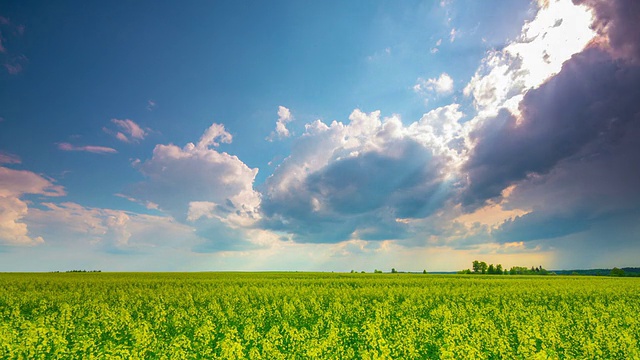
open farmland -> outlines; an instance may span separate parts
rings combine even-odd
[[[592,277],[508,277],[389,274],[275,273],[103,273],[53,274],[0,274],[0,359],[91,358],[164,358],[168,359],[223,358],[279,359],[284,358],[424,358],[619,359],[640,357],[640,279]]]

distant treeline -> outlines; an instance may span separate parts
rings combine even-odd
[[[559,275],[579,275],[602,276],[613,276],[636,277],[640,277],[640,267],[627,267],[619,268],[615,267],[612,269],[590,269],[568,270],[554,270],[555,273]]]
[[[566,270],[560,270],[548,271],[541,266],[528,268],[519,266],[512,267],[508,270],[503,268],[501,264],[495,265],[491,264],[487,266],[487,262],[475,260],[472,264],[472,269],[459,270],[458,274],[478,274],[501,275],[580,275],[603,276],[632,277],[640,277],[640,268],[636,267],[630,267],[607,269]]]
[[[494,264],[487,265],[487,263],[483,261],[474,260],[472,264],[472,269],[468,269],[462,270],[457,273],[462,274],[478,274],[501,275],[546,275],[553,274],[541,266],[528,268],[528,267],[515,266],[510,268],[509,270],[503,268],[501,264],[494,265]]]
[[[102,271],[100,270],[68,270],[63,272],[67,273],[98,273]],[[54,271],[51,273],[60,273],[60,271]]]

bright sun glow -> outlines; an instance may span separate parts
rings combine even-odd
[[[524,84],[526,88],[535,88],[560,71],[563,63],[573,55],[581,51],[597,34],[589,27],[592,22],[592,13],[588,8],[581,6],[575,6],[570,0],[561,0],[559,1],[551,1],[539,11],[535,19],[524,26],[521,40],[506,47],[504,51],[510,55],[519,58],[522,62],[521,69],[525,71]]]

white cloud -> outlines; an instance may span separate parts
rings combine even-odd
[[[80,151],[100,154],[113,153],[117,153],[117,150],[109,147],[99,146],[87,145],[89,146],[76,146],[69,143],[64,142],[62,143],[58,143],[58,149],[65,151]]]
[[[35,194],[47,196],[61,196],[65,194],[64,190],[61,186],[55,185],[50,181],[32,172],[21,170],[16,170],[0,167],[0,245],[15,245],[28,246],[40,244],[44,242],[43,238],[38,236],[34,237],[29,234],[29,230],[26,223],[22,222],[24,218],[30,211],[27,203],[19,198],[26,194]]]
[[[216,204],[215,209],[218,217],[235,219],[240,222],[239,218],[251,221],[258,216],[257,209],[260,203],[260,194],[253,189],[253,183],[259,169],[251,169],[236,156],[213,149],[223,143],[231,143],[232,137],[221,124],[212,124],[204,133],[197,144],[189,143],[182,148],[172,144],[167,145],[157,144],[150,160],[133,163],[148,179],[144,182],[137,184],[132,190],[131,197],[156,204],[160,209],[169,213],[177,219],[193,221],[202,217],[207,212],[197,211],[199,204]]]
[[[452,28],[449,35],[450,35],[450,42],[454,42],[456,38],[456,37],[459,33],[459,30],[457,30],[454,28]]]
[[[287,129],[286,124],[294,119],[293,118],[289,109],[283,106],[279,106],[278,111],[278,119],[276,122],[276,127],[274,131],[266,138],[268,141],[272,141],[277,138],[280,139],[291,136],[291,132]]]
[[[197,144],[197,148],[201,150],[205,150],[211,146],[218,147],[222,143],[232,143],[232,135],[225,130],[224,125],[214,123],[209,127],[201,137]]]
[[[458,161],[452,156],[460,145],[455,140],[461,141],[459,120],[463,116],[456,104],[427,113],[420,121],[405,127],[397,116],[381,119],[379,111],[365,113],[358,109],[352,111],[347,124],[335,121],[328,125],[318,120],[306,125],[306,132],[295,142],[291,155],[283,161],[265,183],[261,205],[263,220],[270,227],[293,235],[297,242],[337,242],[349,239],[385,239],[403,237],[408,230],[406,224],[395,220],[399,217],[424,217],[437,209],[449,190],[450,172],[447,168]]]
[[[187,220],[192,222],[204,217],[205,218],[215,218],[215,212],[217,205],[216,203],[207,201],[193,201],[189,203],[189,207],[187,216]]]
[[[24,194],[36,194],[48,196],[61,196],[66,194],[64,190],[60,185],[55,185],[50,181],[32,172],[23,170],[15,170],[3,167],[0,167],[0,196],[11,197],[18,197]]]
[[[559,72],[563,63],[576,53],[580,52],[593,39],[596,34],[590,27],[592,15],[586,8],[574,5],[570,0],[549,0],[547,5],[541,8],[534,19],[523,26],[520,37],[502,49],[490,52],[464,90],[465,96],[473,96],[475,106],[481,118],[495,115],[500,108],[508,108],[513,114],[518,114],[518,105],[525,92],[541,85],[548,79]]]
[[[28,205],[17,197],[10,197],[0,196],[0,245],[13,245],[30,246],[40,244],[44,242],[43,237],[29,237],[27,225],[21,221],[28,214]]]
[[[90,246],[109,252],[117,252],[146,251],[159,247],[174,247],[186,242],[193,244],[197,241],[193,228],[179,223],[170,217],[139,214],[117,210],[85,207],[75,203],[67,202],[61,204],[43,203],[44,209],[31,209],[26,219],[32,231],[46,238],[48,243],[61,245]]]
[[[111,119],[112,123],[113,123],[121,130],[115,133],[116,138],[122,141],[128,142],[143,140],[148,133],[133,121],[129,119],[119,120],[121,119]],[[112,132],[106,129],[104,131]]]
[[[415,92],[420,93],[434,92],[439,95],[444,95],[449,94],[453,91],[454,85],[453,79],[446,73],[442,73],[438,78],[430,78],[426,80],[422,78],[419,78],[413,88]]]
[[[409,125],[407,131],[412,137],[432,150],[435,154],[447,157],[450,165],[456,168],[465,160],[466,148],[462,142],[464,133],[460,121],[464,115],[459,109],[460,105],[455,103],[432,110],[422,116],[420,120]]]
[[[436,43],[434,47],[429,51],[433,54],[439,52],[439,48],[438,48],[441,44],[442,43],[442,39],[439,39]]]

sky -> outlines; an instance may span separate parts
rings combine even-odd
[[[469,268],[473,259],[510,266],[541,266],[551,269],[639,266],[640,242],[640,3],[634,0],[444,1],[246,1],[120,2],[68,1],[0,1],[0,271],[60,271],[78,269],[113,271],[346,271],[353,270],[451,271]]]

